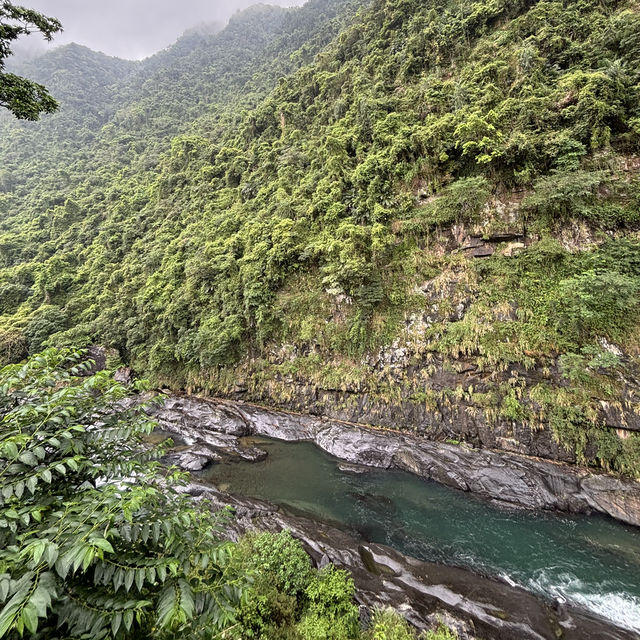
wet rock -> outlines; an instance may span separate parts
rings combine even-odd
[[[364,505],[375,512],[384,513],[394,513],[396,510],[396,506],[392,500],[386,496],[377,494],[368,493],[368,492],[355,491],[348,494],[358,502]]]
[[[214,449],[202,444],[198,444],[171,451],[166,458],[167,461],[186,471],[200,471],[214,461],[218,461],[222,459],[220,455]]]
[[[213,462],[240,460],[255,462],[263,460],[268,456],[266,451],[240,439],[250,433],[249,425],[240,414],[225,406],[218,406],[206,401],[187,398],[167,397],[162,404],[149,406],[148,412],[158,421],[160,428],[170,434],[176,435],[187,445],[172,449],[167,457],[167,461],[187,471],[200,471]]]
[[[337,467],[342,471],[348,473],[357,474],[361,474],[369,472],[371,468],[364,465],[348,463],[340,462]]]
[[[198,441],[214,447],[217,451],[251,460],[250,456],[265,453],[257,447],[242,447],[237,436],[220,433],[226,423],[235,428],[236,422],[228,421],[226,416],[235,415],[246,431],[258,435],[290,441],[313,441],[324,450],[347,464],[383,469],[400,469],[460,490],[472,492],[486,499],[532,510],[556,510],[573,513],[600,512],[632,525],[640,526],[640,483],[595,473],[571,466],[510,453],[431,441],[421,437],[366,428],[356,425],[315,417],[269,410],[244,403],[221,402],[217,405],[224,420],[213,432],[207,430],[210,422],[197,427],[191,417],[180,420],[174,416],[171,423],[161,420],[162,426],[169,430],[169,423],[176,429],[181,424],[189,424],[188,433],[174,432],[186,436],[198,433]],[[171,402],[171,412],[179,412],[179,408],[190,408],[201,402],[207,405],[207,416],[211,416],[209,403],[192,397],[188,403]],[[165,409],[160,409],[159,416],[165,416]]]
[[[558,640],[584,640],[589,639],[616,640],[631,640],[635,634],[617,628],[607,621],[571,606],[556,607],[520,588],[498,580],[478,575],[468,570],[425,562],[404,555],[384,545],[370,544],[330,525],[293,515],[266,502],[228,495],[211,488],[194,486],[188,488],[191,494],[207,502],[216,510],[230,504],[237,516],[226,525],[227,533],[233,540],[255,529],[275,532],[287,529],[301,541],[318,568],[331,562],[350,571],[356,586],[356,600],[361,609],[361,618],[368,621],[374,608],[393,607],[419,630],[435,629],[441,621],[457,631],[460,640]]]
[[[196,438],[202,438],[202,433],[216,432],[236,436],[242,436],[249,435],[251,428],[243,419],[241,415],[230,407],[199,399],[177,396],[168,396],[160,406],[151,408],[151,413],[166,430],[179,433]]]

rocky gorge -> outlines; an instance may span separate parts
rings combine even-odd
[[[207,501],[215,510],[230,504],[235,517],[226,523],[227,535],[235,539],[251,530],[289,530],[302,541],[317,566],[331,562],[348,569],[353,576],[363,617],[375,607],[390,606],[400,611],[418,629],[429,629],[441,619],[465,640],[474,638],[507,639],[597,638],[619,640],[636,637],[633,633],[559,597],[548,600],[517,586],[509,578],[483,575],[463,567],[421,561],[382,544],[373,543],[353,533],[265,501],[229,493],[226,485],[201,484],[198,473],[213,463],[262,461],[268,456],[257,436],[293,442],[310,441],[339,460],[339,468],[350,473],[366,473],[369,469],[401,470],[496,503],[524,510],[603,514],[632,525],[640,525],[640,484],[560,463],[491,450],[480,450],[464,445],[430,442],[411,434],[370,428],[319,417],[284,412],[246,403],[186,396],[167,395],[149,409],[162,431],[176,436],[179,442],[168,458],[180,467],[195,472],[187,491],[198,499]]]
[[[571,513],[601,513],[628,524],[640,526],[640,483],[569,465],[502,451],[473,448],[467,445],[432,442],[411,434],[387,430],[378,430],[330,419],[274,410],[247,403],[204,399],[191,396],[169,396],[152,411],[162,428],[187,438],[191,445],[179,454],[181,465],[191,470],[199,470],[212,461],[220,460],[224,454],[257,461],[264,455],[257,447],[242,447],[239,440],[241,436],[258,435],[289,441],[313,441],[322,449],[346,463],[385,469],[399,469],[448,486],[521,508],[539,510],[556,510]]]
[[[333,526],[291,513],[267,502],[233,496],[209,486],[193,483],[188,488],[189,493],[199,500],[205,500],[216,510],[230,505],[235,516],[226,526],[227,534],[236,539],[246,533],[257,530],[280,531],[286,529],[302,542],[317,568],[330,562],[350,571],[356,586],[356,599],[365,622],[373,608],[394,607],[417,629],[432,629],[442,622],[457,632],[460,640],[555,640],[559,638],[566,640],[598,639],[603,640],[630,640],[637,637],[633,632],[614,627],[607,621],[561,602],[548,603],[522,589],[501,581],[478,575],[468,570],[420,561],[402,554],[384,545],[367,543]]]

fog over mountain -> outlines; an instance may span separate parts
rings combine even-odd
[[[237,11],[256,3],[255,0],[185,0],[179,3],[172,0],[112,0],[108,3],[94,0],[22,0],[21,4],[61,20],[65,31],[53,40],[52,46],[76,42],[107,54],[130,59],[142,59],[171,44],[184,30],[203,22],[225,22]],[[43,47],[42,41],[38,40],[37,33],[24,40],[15,48],[23,50]],[[269,0],[269,4],[284,6],[300,5],[304,0]]]

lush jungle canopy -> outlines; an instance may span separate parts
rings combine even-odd
[[[406,374],[414,403],[465,399],[489,419],[548,429],[577,459],[640,475],[640,438],[631,432],[620,438],[602,416],[603,409],[637,412],[640,332],[640,15],[634,2],[606,0],[373,0],[313,0],[300,9],[284,10],[260,5],[236,16],[226,28],[189,32],[173,47],[141,63],[124,62],[72,45],[32,62],[15,63],[20,73],[45,84],[60,101],[60,110],[36,125],[2,117],[0,125],[0,358],[15,363],[49,345],[105,344],[157,383],[225,393],[241,378],[250,390],[274,383],[284,393],[291,376],[326,386],[363,389],[372,397],[388,399],[401,387],[396,376]],[[430,386],[429,373],[435,365],[454,372],[472,369],[485,385]],[[407,364],[401,374],[367,364],[390,348],[403,350]]]

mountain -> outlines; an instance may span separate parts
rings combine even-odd
[[[21,358],[47,344],[98,342],[117,349],[128,363],[160,384],[244,398],[360,422],[414,429],[428,437],[582,463],[640,477],[640,178],[640,18],[632,1],[378,0],[368,3],[314,0],[298,10],[253,7],[216,34],[189,34],[173,48],[127,71],[108,91],[107,121],[84,138],[51,129],[55,116],[36,126],[6,124],[1,136],[4,193],[0,197],[0,260],[1,351],[5,360]],[[24,134],[22,155],[14,149],[17,129]]]

